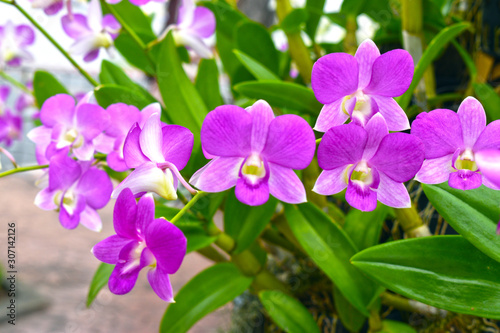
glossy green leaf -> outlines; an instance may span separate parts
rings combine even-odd
[[[398,98],[399,105],[404,109],[406,109],[410,103],[413,92],[422,78],[425,71],[443,49],[446,44],[470,27],[470,23],[466,22],[462,22],[447,27],[440,31],[431,41],[423,53],[422,57],[415,67],[413,79],[409,88],[403,95]]]
[[[132,37],[126,34],[122,33],[114,40],[114,45],[120,53],[130,64],[143,71],[150,75],[155,75],[155,69],[146,56],[141,48],[137,44]],[[141,33],[137,35],[142,36]],[[141,39],[147,39],[142,37]]]
[[[247,70],[251,72],[253,76],[259,80],[281,80],[277,76],[263,65],[256,60],[242,52],[243,51],[235,50],[233,52],[240,61],[246,68]]]
[[[303,8],[296,8],[289,13],[284,19],[281,23],[282,30],[286,33],[299,33],[303,25],[305,25],[309,15],[308,11]]]
[[[99,292],[108,282],[110,276],[115,266],[110,264],[105,263],[101,263],[95,273],[92,280],[90,285],[89,290],[87,297],[86,306],[90,308],[90,306],[97,296]]]
[[[342,294],[338,288],[334,286],[333,291],[334,302],[335,308],[342,323],[349,331],[354,332],[358,332],[362,328],[364,324],[367,319],[367,316],[356,309]]]
[[[500,192],[488,188],[484,186],[473,190],[469,190],[465,191],[451,188],[445,183],[437,185],[421,185],[427,197],[439,213],[453,228],[485,254],[500,262],[500,243],[499,238],[496,234],[496,226],[500,217]]]
[[[271,196],[265,204],[258,206],[249,206],[242,203],[238,200],[234,194],[234,191],[231,191],[226,201],[224,216],[224,229],[227,234],[236,240],[236,247],[234,251],[235,254],[239,253],[248,248],[253,243],[268,224],[275,211],[277,200]]]
[[[227,303],[231,301],[245,291],[250,285],[253,279],[242,274],[234,264],[230,263],[220,263],[208,268],[200,273],[192,279],[179,291],[175,297],[176,302],[169,305],[161,321],[160,328],[160,333],[180,333],[187,332],[191,326],[206,315]]]
[[[144,95],[140,93],[135,90],[121,86],[112,84],[100,85],[94,89],[94,93],[97,101],[102,108],[107,108],[109,105],[117,103],[123,103],[136,106],[141,109],[150,104],[151,104],[151,100],[148,100]]]
[[[235,90],[247,97],[257,99],[265,99],[271,106],[305,112],[314,115],[318,115],[323,106],[317,101],[312,90],[301,85],[288,82],[279,82],[266,80],[264,81],[248,82],[241,83],[235,86]]]
[[[304,306],[304,305],[292,297],[276,290],[268,290],[258,293],[262,304],[273,321],[283,330],[290,333],[299,333],[306,332],[311,333],[320,332],[319,328],[311,314]]]
[[[407,324],[402,322],[390,320],[386,320],[382,321],[382,327],[381,331],[378,332],[382,333],[417,333],[417,332],[414,328]]]
[[[49,98],[55,95],[60,94],[69,94],[65,87],[51,74],[47,72],[43,71],[36,71],[34,75],[33,84],[34,97],[39,108],[41,108],[44,102]]]
[[[156,36],[151,26],[151,21],[149,17],[145,15],[141,8],[133,4],[128,1],[122,1],[112,6],[132,30],[139,34],[139,37],[146,43],[154,40]]]
[[[345,231],[353,241],[359,251],[372,246],[378,244],[384,222],[389,212],[389,208],[381,203],[378,203],[377,208],[370,212],[363,212],[353,208],[349,212],[346,217],[344,227]]]
[[[350,303],[358,310],[367,316],[369,315],[367,307],[380,292],[379,286],[357,269],[350,263],[350,259],[356,252],[356,248],[352,241],[342,229],[317,207],[310,203],[306,203],[296,206],[286,205],[285,210],[286,218],[293,233],[301,245],[312,259],[325,273],[334,283]]]
[[[224,102],[220,94],[219,83],[219,71],[217,67],[217,64],[214,59],[202,59],[199,65],[198,72],[195,83],[195,87],[206,105],[208,109],[212,110],[221,105],[225,103]]]
[[[405,296],[436,307],[455,312],[489,318],[500,319],[500,264],[481,252],[461,236],[432,236],[386,243],[369,248],[355,255],[351,260],[353,264],[388,288]]]
[[[489,121],[500,119],[500,96],[489,84],[485,83],[474,83],[473,85],[476,95],[482,104],[485,110],[487,117]]]

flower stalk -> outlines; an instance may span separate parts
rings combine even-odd
[[[201,191],[198,191],[185,206],[169,221],[174,224],[192,207],[201,197],[202,197],[208,193]]]
[[[32,91],[23,84],[10,76],[6,73],[4,71],[0,70],[0,77],[2,78],[13,85],[14,86],[18,88],[24,92],[28,94],[33,95],[33,91]]]
[[[37,165],[24,167],[20,167],[16,168],[0,173],[0,178],[11,175],[12,174],[18,173],[35,170],[48,168],[49,167],[48,163],[47,165]]]
[[[423,237],[427,236],[431,236],[428,226],[424,224],[414,204],[411,208],[398,209],[394,209],[397,218],[403,230],[409,238]]]

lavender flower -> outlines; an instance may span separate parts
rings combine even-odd
[[[57,14],[63,7],[64,5],[64,1],[62,0],[28,0],[32,3],[32,8],[36,8],[43,9],[46,15],[50,15],[49,16]],[[70,1],[72,0],[68,0],[66,1]]]
[[[19,25],[15,26],[11,21],[7,21],[5,25],[0,27],[0,68],[4,67],[5,64],[15,67],[20,66],[23,60],[32,60],[33,58],[29,52],[25,50],[27,46],[34,44],[35,35],[34,31],[29,25]]]
[[[22,132],[22,117],[11,114],[9,110],[6,110],[3,115],[0,115],[0,143],[5,141],[6,146],[10,146],[13,140],[20,139]]]
[[[30,107],[35,106],[35,99],[33,95],[33,94],[28,93],[24,92],[17,98],[15,106],[16,111],[20,113],[21,112]],[[26,85],[26,87],[32,91],[33,91],[33,83],[29,81]]]
[[[387,124],[381,115],[374,115],[364,128],[353,124],[343,125],[331,128],[324,135],[318,149],[318,164],[324,170],[320,175],[313,190],[319,194],[330,195],[337,193],[347,188],[345,198],[350,205],[362,211],[370,211],[376,208],[377,200],[388,206],[399,208],[407,208],[411,206],[410,198],[406,188],[403,183],[413,178],[421,166],[424,158],[424,150],[423,145],[418,138],[404,133],[394,133],[388,134]]]
[[[245,204],[254,206],[264,204],[268,199],[270,194],[282,201],[290,203],[299,203],[307,201],[305,190],[303,185],[293,169],[304,169],[309,165],[314,155],[315,147],[315,139],[314,134],[308,123],[300,117],[295,115],[283,115],[275,118],[272,110],[267,102],[260,100],[246,110],[237,106],[230,105],[220,106],[208,114],[201,129],[201,136],[202,146],[208,158],[213,158],[206,166],[196,172],[189,182],[203,191],[212,192],[220,192],[236,186],[235,191],[236,197]]]
[[[406,50],[393,50],[381,55],[376,45],[370,40],[365,40],[359,47],[354,57],[346,53],[333,53],[322,57],[314,64],[312,72],[312,88],[318,101],[324,104],[315,126],[315,131],[326,132],[329,128],[343,124],[349,119],[364,126],[374,114],[379,113],[386,119],[389,130],[394,131],[410,129],[409,121],[405,113],[393,98],[402,94],[407,90],[412,80],[414,67],[412,58]]]
[[[7,101],[10,94],[10,87],[6,85],[1,85],[0,88],[0,116],[4,115],[7,110]]]
[[[48,174],[48,186],[39,192],[35,199],[35,205],[45,210],[59,210],[59,219],[63,227],[69,229],[73,229],[77,227],[79,223],[91,230],[96,231],[100,231],[102,227],[102,222],[96,210],[104,207],[109,201],[113,186],[106,172],[102,171],[91,165],[91,162],[79,162],[74,160],[67,156],[67,151],[63,151],[50,159]]]
[[[422,183],[435,184],[447,181],[450,187],[464,190],[478,188],[481,184],[494,189],[500,189],[500,182],[498,176],[500,169],[498,158],[500,147],[500,120],[495,121],[486,126],[486,115],[481,103],[472,97],[467,97],[460,105],[457,113],[446,109],[440,109],[425,113],[421,113],[413,123],[412,134],[420,138],[425,146],[425,160],[421,170],[416,174],[416,179]]]
[[[127,168],[136,168],[130,175],[117,186],[113,192],[112,197],[116,198],[124,189],[129,188],[135,196],[140,196],[148,192],[153,192],[168,200],[177,200],[176,187],[179,180],[190,190],[190,187],[178,172],[186,166],[192,151],[194,138],[192,133],[184,127],[176,125],[162,125],[159,113],[153,113],[141,128],[137,122],[130,130],[125,140],[123,154]]]
[[[75,43],[71,47],[70,52],[84,55],[84,61],[89,62],[94,60],[98,57],[101,46],[109,51],[113,44],[114,39],[117,37],[121,26],[115,18],[110,14],[106,14],[103,18],[101,7],[98,0],[91,0],[89,4],[87,17],[81,14],[66,15],[61,18],[63,28],[67,35],[73,39],[75,39]]]
[[[114,208],[113,223],[116,234],[107,238],[95,245],[92,251],[96,258],[103,262],[116,265],[110,277],[108,284],[109,288],[112,293],[121,295],[130,292],[136,283],[140,270],[145,267],[149,267],[148,279],[152,288],[161,299],[168,302],[174,302],[172,289],[168,274],[174,274],[179,268],[186,253],[187,241],[181,230],[165,219],[154,219],[154,199],[149,195],[143,196],[137,204],[130,189],[125,189],[119,195]]]

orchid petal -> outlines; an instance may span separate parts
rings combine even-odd
[[[194,15],[192,24],[190,25],[189,30],[195,33],[202,38],[207,38],[213,35],[215,31],[216,21],[214,14],[208,8],[202,7],[196,7],[194,11]]]
[[[402,131],[410,129],[410,124],[407,116],[403,109],[399,105],[392,97],[388,97],[373,95],[368,96],[377,104],[378,108],[378,112],[383,116],[387,123],[387,126],[390,131]]]
[[[140,142],[140,138],[141,130],[136,123],[130,130],[125,140],[123,150],[124,159],[126,163],[129,168],[136,168],[145,163],[150,161],[144,154],[141,149]]]
[[[116,235],[111,235],[113,236],[108,237],[95,245],[92,249],[93,255],[99,260],[106,263],[111,264],[117,264],[119,259],[119,255],[122,249],[131,242],[135,242],[133,240]]]
[[[17,26],[16,25],[15,32],[16,40],[19,44],[20,47],[24,47],[33,44],[35,39],[35,34],[33,28],[27,25],[22,24]]]
[[[483,130],[485,129],[486,125],[486,115],[483,107],[479,101],[473,97],[468,96],[460,105],[457,114],[458,114],[462,127],[464,144],[466,148],[472,148]]]
[[[163,272],[171,274],[175,273],[179,268],[186,253],[187,240],[182,231],[173,224],[163,219],[155,219],[148,227],[146,231],[145,239],[149,249],[156,259],[158,268]]]
[[[75,106],[75,101],[73,97],[69,95],[63,94],[58,94],[46,100],[43,105],[40,111],[40,120],[45,126],[52,127],[58,124],[65,124],[69,125],[73,123],[73,119]]]
[[[268,183],[270,194],[284,202],[292,204],[299,204],[307,201],[305,188],[300,179],[293,170],[273,163],[269,163],[269,178]]]
[[[482,180],[481,176],[478,172],[462,169],[457,171],[450,174],[448,183],[450,187],[458,189],[465,190],[474,189],[480,187],[482,184]]]
[[[323,106],[317,119],[315,125],[314,130],[321,132],[325,132],[330,128],[344,124],[349,118],[349,112],[345,113],[342,109],[343,97],[331,103],[327,104]],[[354,105],[351,106],[354,107]]]
[[[253,152],[260,153],[263,149],[266,143],[268,135],[269,126],[272,121],[275,117],[273,111],[271,107],[265,100],[259,100],[246,110],[251,114],[252,118],[251,146]]]
[[[83,60],[86,62],[90,62],[94,60],[99,56],[100,50],[99,48],[95,48],[91,49],[87,52],[84,55],[84,56]]]
[[[87,205],[84,210],[80,213],[80,224],[92,231],[99,232],[102,230],[102,222],[100,217],[96,210],[91,207]]]
[[[475,160],[479,169],[483,175],[487,180],[495,185],[495,186],[500,187],[500,150],[484,150],[479,152],[475,153]]]
[[[50,162],[49,171],[49,190],[66,189],[70,187],[80,176],[82,171],[80,166],[77,161],[74,160],[64,154],[60,154],[51,158]]]
[[[150,270],[147,275],[148,280],[154,292],[163,300],[167,302],[173,303],[174,301],[173,296],[173,292],[172,288],[168,274],[158,267],[157,267]]]
[[[349,180],[345,196],[346,200],[350,206],[362,211],[371,211],[375,209],[377,205],[377,193],[368,186],[362,186]]]
[[[318,163],[321,169],[326,170],[330,170],[356,163],[362,158],[363,151],[367,141],[368,133],[361,127],[354,124],[348,124],[331,128],[324,135],[318,148]]]
[[[411,200],[408,191],[403,183],[397,182],[393,180],[389,177],[382,173],[379,173],[380,179],[379,187],[377,189],[377,199],[382,203],[388,206],[395,208],[411,208]]]
[[[137,214],[137,205],[133,194],[131,190],[126,187],[118,196],[114,207],[113,214],[113,221],[114,229],[118,236],[129,239],[138,239],[137,232],[136,222]]]
[[[84,197],[78,195],[74,198],[75,202],[72,213],[66,209],[64,202],[63,204],[64,192],[61,198],[59,218],[62,226],[67,229],[73,229],[77,227],[80,222],[81,216],[81,212],[85,209],[86,205]]]
[[[137,205],[137,213],[135,221],[136,229],[144,238],[146,234],[146,231],[150,224],[154,221],[155,215],[155,203],[152,194],[145,194],[139,201]]]
[[[239,171],[245,159],[241,157],[216,157],[205,166],[194,174],[190,180],[190,183],[201,190],[208,192],[219,192],[224,191],[236,185],[239,175]]]
[[[140,263],[135,264],[133,259],[135,259],[133,254],[138,245],[138,242],[131,242],[124,246],[120,252],[118,261],[109,279],[108,284],[109,290],[113,293],[119,295],[125,294],[131,291],[135,285],[140,271],[145,265],[142,254],[141,257]]]
[[[269,187],[268,182],[263,181],[258,184],[250,184],[243,179],[239,178],[236,185],[235,190],[235,194],[237,199],[241,202],[247,205],[252,206],[258,206],[263,204],[267,202],[269,198]]]
[[[495,120],[486,126],[475,143],[473,149],[474,152],[477,152],[481,150],[490,149],[496,150],[500,149],[500,135],[497,134],[500,133],[500,120]]]
[[[119,153],[115,152],[110,152],[112,153],[109,153],[106,160],[108,164],[109,167],[113,170],[119,172],[123,172],[129,170],[129,168],[126,163],[124,159],[120,157]]]
[[[73,39],[77,40],[82,38],[87,35],[92,33],[87,23],[87,17],[81,14],[74,14],[71,16],[68,14],[62,17],[61,20],[63,29],[67,35]]]
[[[377,150],[382,140],[388,133],[388,127],[384,118],[379,114],[375,114],[368,122],[365,127],[365,129],[367,132],[367,140],[362,159],[366,160],[371,159]]]
[[[77,127],[83,137],[88,140],[91,140],[98,136],[108,125],[109,120],[109,116],[102,107],[98,105],[90,104],[83,104],[76,108],[76,117]]]
[[[105,171],[92,167],[82,175],[76,186],[76,191],[84,196],[85,196],[87,204],[92,208],[96,209],[100,209],[104,207],[109,201],[113,190],[113,186],[109,177]]]
[[[95,33],[100,33],[103,27],[102,26],[102,11],[101,6],[99,2],[99,0],[90,0],[89,2],[87,15],[88,23],[89,28]]]
[[[424,160],[423,164],[421,168],[414,178],[421,183],[430,184],[438,184],[447,181],[449,178],[449,174],[453,171],[452,164],[452,160],[453,154],[449,154],[439,158],[431,159]]]
[[[313,191],[326,196],[331,195],[338,193],[342,191],[346,188],[348,184],[347,179],[347,168],[344,166],[343,166],[330,170],[326,170],[322,171],[317,180],[314,186]]]
[[[194,136],[187,128],[177,125],[165,125],[162,129],[163,144],[162,147],[162,154],[165,160],[173,163],[180,171],[184,168],[188,162],[192,151],[194,140]]]
[[[158,163],[166,162],[162,153],[163,137],[162,132],[162,128],[159,114],[153,114],[146,122],[140,134],[139,139],[140,146],[142,153],[152,161]]]
[[[359,88],[362,89],[366,87],[370,82],[371,77],[372,73],[372,67],[375,60],[380,56],[380,52],[378,48],[372,40],[367,39],[359,45],[354,57],[355,57],[358,63],[359,71]]]
[[[174,31],[175,38],[180,44],[185,46],[191,49],[195,52],[202,58],[208,59],[213,57],[213,54],[210,48],[206,44],[203,39],[191,32],[187,30],[183,30],[179,31]]]
[[[57,190],[52,191],[47,188],[44,188],[36,195],[34,203],[36,206],[44,210],[54,210],[58,208],[54,200]]]

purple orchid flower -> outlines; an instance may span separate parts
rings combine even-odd
[[[7,110],[7,104],[8,98],[10,94],[10,87],[6,85],[1,85],[0,88],[0,116],[4,115]]]
[[[87,17],[81,14],[66,15],[61,18],[63,28],[67,35],[76,41],[71,47],[70,52],[84,55],[84,61],[89,62],[94,60],[98,57],[101,46],[109,52],[113,44],[114,39],[118,36],[121,26],[117,20],[110,14],[106,14],[103,18],[101,6],[98,0],[91,0],[89,4]]]
[[[5,25],[0,27],[0,69],[6,64],[13,67],[17,67],[20,66],[23,60],[32,60],[33,58],[29,52],[25,50],[26,47],[34,43],[35,35],[34,31],[29,25],[19,25],[15,26],[11,21],[7,21]]]
[[[23,122],[21,117],[14,115],[8,110],[6,110],[3,115],[0,115],[0,143],[5,141],[6,146],[10,146],[13,141],[21,138],[22,130],[22,124]]]
[[[185,167],[190,157],[193,146],[194,136],[188,129],[178,125],[162,125],[159,113],[153,113],[141,128],[137,122],[130,130],[125,140],[123,151],[125,162],[128,168],[136,168],[133,172],[117,186],[113,192],[112,197],[116,198],[124,189],[129,188],[137,197],[149,192],[153,192],[168,200],[173,200],[177,199],[176,187],[177,181],[181,181],[186,188],[192,192],[196,192],[184,180],[179,171]]]
[[[63,227],[69,229],[73,229],[77,227],[79,223],[91,230],[96,231],[100,231],[102,227],[102,222],[96,210],[102,208],[108,203],[113,187],[108,175],[103,171],[91,166],[91,162],[78,162],[67,156],[67,151],[63,151],[50,159],[48,174],[48,186],[39,192],[35,199],[35,205],[44,210],[59,210],[59,219]]]
[[[75,106],[75,100],[72,96],[64,94],[58,94],[46,100],[43,105],[40,112],[40,118],[43,125],[33,129],[27,135],[29,139],[35,142],[37,159],[39,163],[44,164],[54,155],[63,149],[69,147],[71,151],[79,160],[86,161],[93,159],[95,148],[94,139],[108,126],[109,116],[103,108],[94,104],[87,103],[88,97],[81,101]]]
[[[16,101],[15,108],[18,113],[20,113],[25,110],[25,109],[30,107],[35,106],[35,99],[33,95],[29,93],[23,92],[18,98]],[[25,87],[32,91],[33,91],[33,84],[32,82],[28,82]]]
[[[208,164],[194,174],[190,181],[195,187],[208,192],[220,192],[236,186],[235,191],[236,197],[245,204],[254,206],[264,204],[268,199],[270,194],[282,201],[290,203],[301,203],[307,201],[305,189],[303,185],[293,169],[305,169],[310,163],[314,155],[315,147],[315,139],[313,131],[307,122],[299,116],[293,115],[283,115],[275,118],[272,109],[267,102],[260,100],[246,110],[240,107],[232,105],[219,106],[208,114],[201,129],[201,136],[202,146],[208,158],[214,158]]]
[[[180,229],[165,219],[154,219],[155,205],[151,195],[142,196],[137,205],[131,189],[125,189],[119,195],[114,208],[113,221],[116,234],[107,238],[95,245],[92,251],[96,258],[103,262],[116,265],[109,279],[108,285],[111,292],[120,295],[130,292],[136,283],[140,270],[145,267],[150,267],[148,274],[148,279],[152,288],[161,299],[168,302],[174,302],[172,288],[169,278],[169,274],[174,274],[179,268],[186,253],[187,240]]]
[[[115,171],[122,172],[129,169],[125,162],[123,151],[125,140],[129,131],[134,124],[138,123],[139,127],[143,127],[146,121],[152,114],[161,112],[161,106],[157,102],[146,107],[141,111],[134,106],[121,103],[117,103],[109,106],[106,110],[112,120],[104,133],[103,133],[96,138],[96,150],[106,154],[108,154],[107,159],[108,166]]]
[[[393,98],[402,94],[408,89],[412,80],[414,67],[412,58],[407,51],[399,49],[390,51],[381,55],[375,43],[368,39],[359,45],[355,56],[345,53],[333,53],[322,57],[314,64],[312,72],[312,88],[318,101],[324,104],[315,126],[315,131],[326,132],[329,128],[343,124],[349,119],[364,126],[374,114],[379,113],[386,119],[389,130],[394,131],[410,129],[409,121],[405,113]]]
[[[49,16],[57,14],[64,6],[64,1],[62,0],[28,0],[31,2],[32,8],[34,8],[43,9],[46,15],[50,15]],[[70,1],[72,0],[68,0],[66,1]]]
[[[500,184],[498,177],[500,166],[496,159],[500,149],[500,120],[495,121],[486,126],[486,115],[483,107],[479,101],[472,97],[467,97],[461,104],[457,112],[445,109],[439,109],[426,113],[420,113],[413,123],[412,134],[420,138],[425,146],[425,160],[421,170],[417,174],[416,179],[422,183],[435,184],[447,181],[450,187],[465,190],[477,188],[483,184],[488,187],[499,190]]]
[[[382,116],[377,114],[370,119],[365,128],[351,123],[331,128],[324,135],[318,148],[318,164],[324,171],[320,174],[313,191],[323,195],[333,195],[347,188],[345,197],[348,203],[353,207],[363,211],[370,211],[375,209],[377,205],[377,200],[386,205],[396,208],[411,208],[411,201],[407,190],[403,183],[413,178],[422,165],[424,157],[424,150],[422,142],[416,137],[403,133],[394,133],[388,134],[387,124]]]
[[[171,29],[175,30],[173,34],[177,44],[186,46],[190,48],[202,58],[212,58],[212,52],[205,42],[204,39],[211,37],[215,31],[216,22],[214,14],[207,7],[196,7],[193,0],[182,0],[182,3],[179,9],[177,24],[170,27],[166,32]]]

